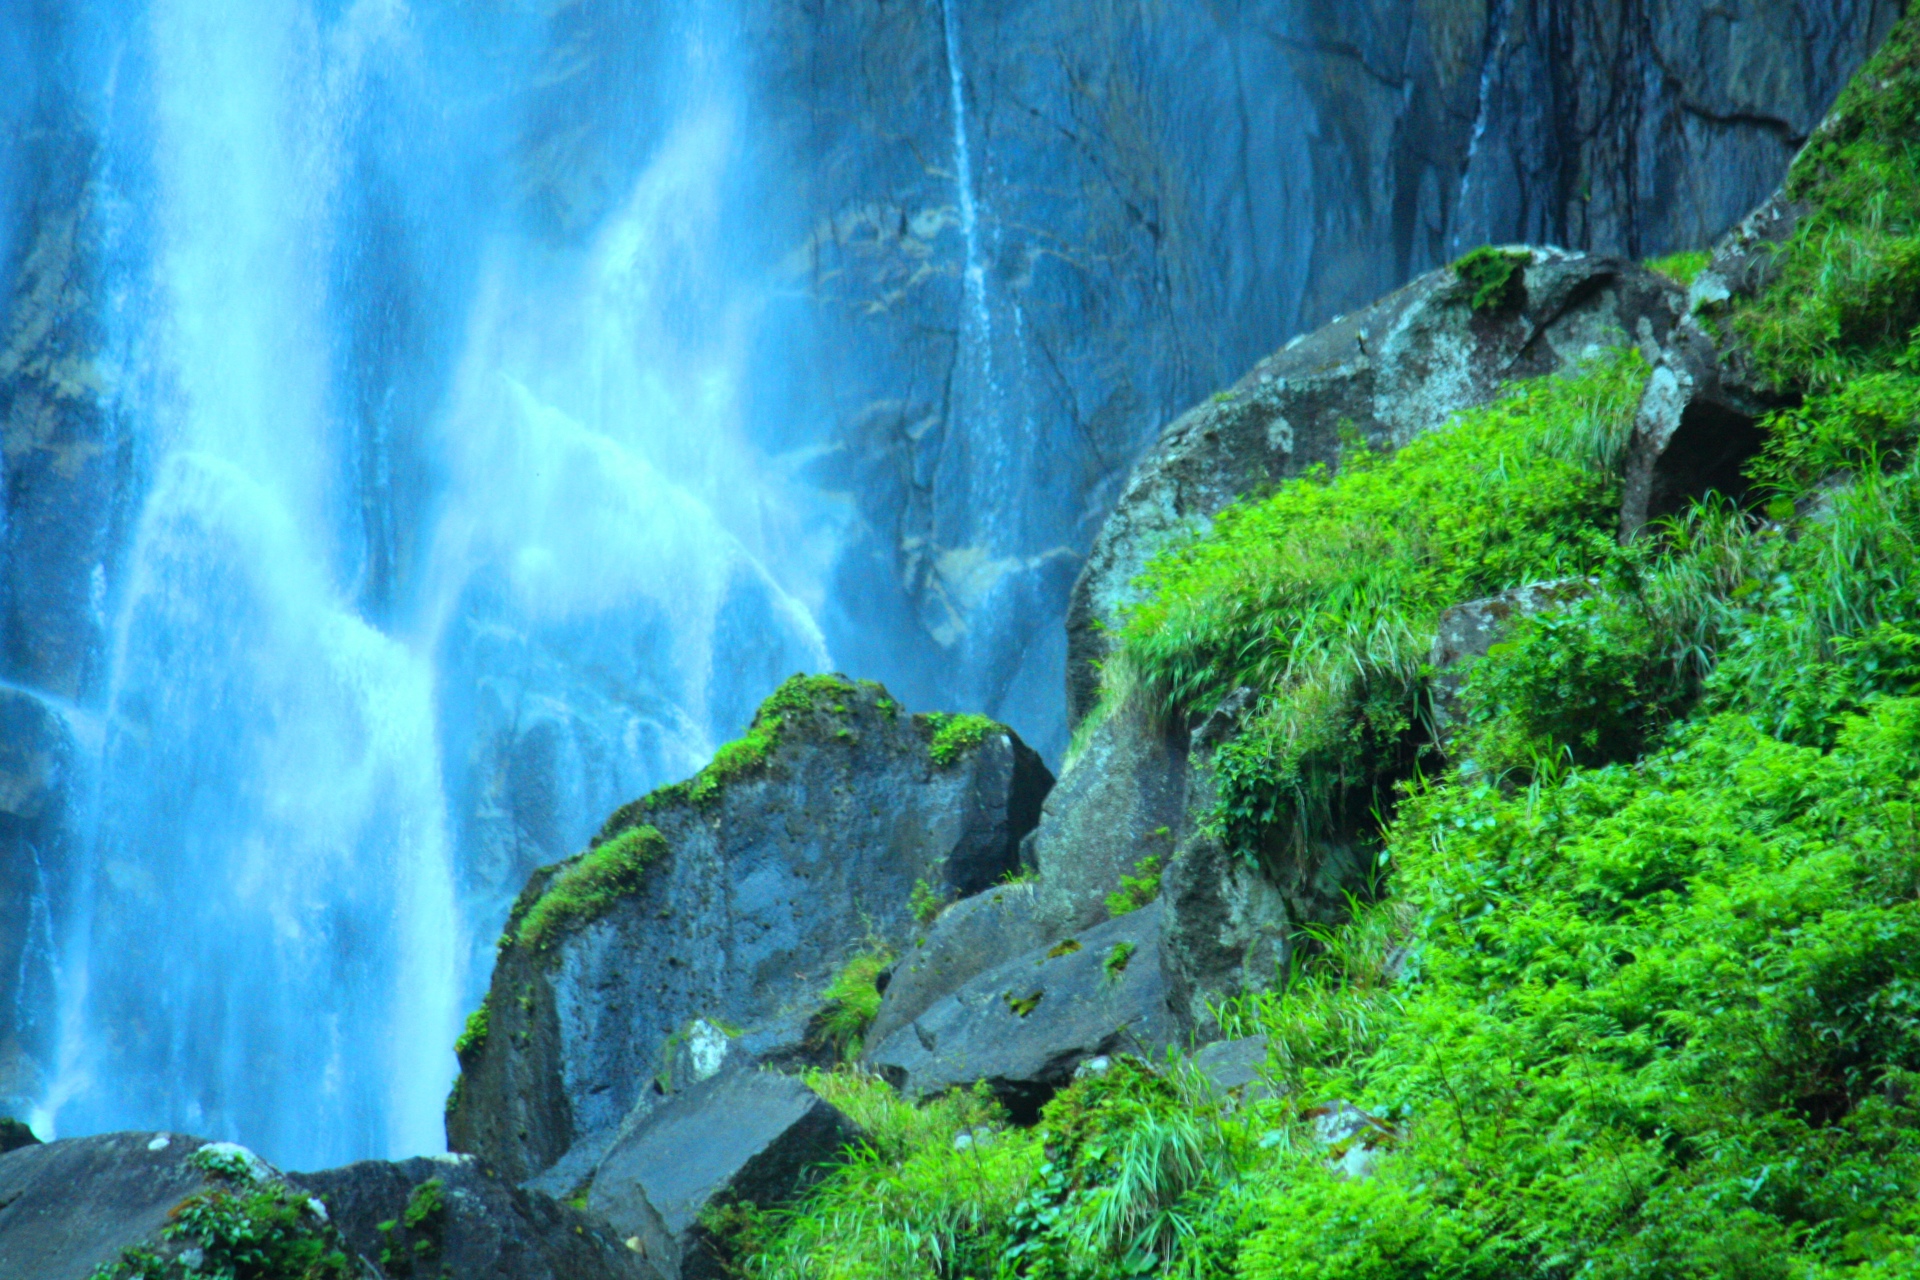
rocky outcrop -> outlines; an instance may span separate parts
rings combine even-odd
[[[714,1280],[730,1274],[728,1247],[715,1216],[740,1207],[776,1208],[803,1192],[861,1135],[857,1126],[795,1078],[752,1069],[726,1071],[655,1106],[645,1108],[597,1166],[587,1204],[652,1256],[662,1256],[662,1270],[689,1280]]]
[[[1079,745],[1047,800],[1026,851],[1039,876],[1039,907],[1048,928],[1060,934],[1087,927],[1107,917],[1107,897],[1148,859],[1164,867],[1182,827],[1186,805],[1186,735],[1178,723],[1160,723],[1131,705],[1116,708],[1083,731]]]
[[[369,1161],[317,1173],[291,1175],[290,1180],[323,1203],[333,1224],[355,1252],[379,1265],[387,1280],[661,1280],[665,1274],[624,1243],[598,1218],[574,1210],[541,1193],[518,1189],[494,1176],[472,1157],[455,1156],[387,1162]]]
[[[219,1239],[196,1231],[177,1212],[190,1202],[214,1222],[232,1222],[251,1212],[247,1200],[269,1201],[283,1221],[276,1230],[282,1240],[318,1242],[324,1250],[341,1252],[340,1267],[327,1276],[363,1275],[374,1280],[374,1272],[353,1258],[322,1206],[244,1149],[168,1133],[137,1132],[105,1134],[24,1147],[0,1157],[0,1274],[11,1280],[76,1280],[120,1261],[124,1250],[140,1249],[170,1264],[177,1260],[189,1272],[226,1263]]]
[[[1261,362],[1234,386],[1174,421],[1138,465],[1092,549],[1074,590],[1067,621],[1069,711],[1076,724],[1094,705],[1100,664],[1112,653],[1114,630],[1127,603],[1135,599],[1133,581],[1154,555],[1182,535],[1203,527],[1232,500],[1317,465],[1338,466],[1343,432],[1354,431],[1372,447],[1394,447],[1442,424],[1458,410],[1485,402],[1514,381],[1557,371],[1607,346],[1638,343],[1651,358],[1680,316],[1682,295],[1673,283],[1620,259],[1527,249],[1519,290],[1499,305],[1474,307],[1474,288],[1451,269],[1433,271],[1372,305],[1300,338]]]
[[[587,855],[535,875],[510,919],[485,1007],[463,1050],[464,1075],[449,1106],[448,1133],[454,1148],[479,1154],[516,1181],[546,1169],[577,1142],[619,1125],[694,1022],[746,1029],[814,1008],[835,970],[861,948],[910,936],[915,888],[949,897],[977,893],[1012,871],[1051,779],[1038,759],[1010,730],[978,718],[910,716],[878,686],[829,677],[794,678],[763,705],[752,732],[697,777],[616,812]]]
[[[873,1049],[867,1061],[912,1096],[924,1097],[984,1080],[1017,1119],[1034,1117],[1040,1105],[1088,1059],[1124,1052],[1155,1056],[1176,1038],[1176,1025],[1168,1007],[1160,953],[1161,911],[1153,904],[989,969],[931,1007]]]
[[[903,951],[890,973],[880,1008],[865,1034],[866,1044],[876,1047],[938,1000],[1008,957],[1026,953],[1049,942],[1049,930],[1040,917],[1037,887],[1032,881],[994,887],[947,907],[924,933]]]

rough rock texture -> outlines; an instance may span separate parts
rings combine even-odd
[[[1017,1118],[1028,1117],[1087,1060],[1124,1051],[1155,1056],[1176,1034],[1161,970],[1161,910],[1156,903],[987,970],[889,1037],[869,1054],[868,1062],[913,1096],[922,1097],[985,1080]]]
[[[1154,554],[1187,531],[1201,527],[1234,499],[1317,464],[1337,465],[1342,430],[1356,430],[1374,447],[1394,447],[1442,424],[1456,411],[1488,400],[1512,381],[1548,374],[1608,346],[1638,342],[1651,356],[1678,319],[1682,298],[1675,285],[1623,260],[1536,249],[1524,271],[1524,296],[1517,306],[1473,311],[1470,290],[1449,268],[1430,273],[1366,308],[1300,338],[1256,365],[1238,384],[1175,420],[1136,468],[1076,582],[1068,617],[1070,714],[1075,723],[1090,710],[1097,692],[1097,665],[1109,655],[1120,609],[1134,597],[1131,583]]]
[[[1730,341],[1713,321],[1732,299],[1759,294],[1769,279],[1770,248],[1788,239],[1805,210],[1777,195],[1755,210],[1716,245],[1710,263],[1696,277],[1688,294],[1688,311],[1660,355],[1638,408],[1624,476],[1621,521],[1622,537],[1635,537],[1648,521],[1675,514],[1710,489],[1738,497],[1747,489],[1741,466],[1760,448],[1757,418],[1790,398],[1754,369],[1741,343]]]
[[[447,1126],[453,1148],[479,1154],[513,1180],[523,1180],[558,1160],[575,1141],[619,1124],[694,1020],[741,1028],[812,1008],[837,967],[872,936],[902,942],[912,931],[909,901],[918,880],[956,896],[988,887],[1017,866],[1019,841],[1031,829],[1050,779],[1037,757],[1009,731],[997,727],[945,765],[930,757],[933,724],[899,710],[878,686],[842,683],[816,697],[809,711],[786,713],[777,748],[764,762],[696,800],[681,792],[616,813],[604,838],[642,821],[657,827],[667,845],[638,890],[610,900],[597,920],[558,936],[544,952],[517,941],[501,950],[488,997],[490,1034],[470,1051]],[[510,934],[565,867],[538,872],[509,925]]]
[[[1263,1035],[1214,1042],[1198,1049],[1189,1060],[1190,1067],[1202,1077],[1220,1098],[1230,1103],[1242,1104],[1277,1096],[1280,1092],[1265,1076],[1270,1044]]]
[[[201,1140],[168,1133],[121,1132],[27,1146],[0,1156],[0,1275],[10,1280],[82,1280],[98,1266],[116,1261],[125,1247],[142,1246],[172,1256],[189,1245],[160,1241],[171,1208],[200,1191],[231,1185],[191,1163],[189,1158],[206,1144]],[[315,1214],[307,1226],[336,1247],[343,1247],[332,1227]],[[253,1167],[269,1182],[279,1178],[270,1168],[254,1160]]]
[[[456,1156],[388,1162],[368,1161],[321,1172],[291,1175],[290,1179],[326,1204],[331,1220],[356,1252],[378,1263],[388,1253],[383,1269],[388,1276],[441,1280],[661,1280],[663,1273],[621,1242],[604,1223],[541,1194],[518,1189],[497,1178],[471,1157]],[[420,1215],[418,1223],[407,1223],[409,1207],[423,1205],[421,1188],[436,1182],[440,1209]],[[381,1223],[395,1224],[383,1233]]]
[[[702,1227],[702,1212],[738,1204],[770,1208],[789,1201],[813,1181],[861,1134],[859,1128],[794,1077],[750,1069],[726,1071],[649,1109],[606,1155],[595,1174],[588,1205],[624,1235],[645,1239],[662,1227],[671,1253],[662,1269],[692,1280],[728,1275],[723,1243]]]
[[[1060,934],[1089,926],[1106,917],[1106,899],[1144,858],[1157,857],[1164,863],[1171,856],[1185,810],[1186,736],[1179,726],[1160,726],[1124,707],[1091,726],[1043,807],[1039,825],[1028,842],[1027,853],[1040,875],[1040,909],[1047,926]]]
[[[1008,957],[1027,953],[1049,941],[1049,931],[1039,918],[1037,887],[1032,882],[996,886],[950,905],[902,953],[891,971],[879,1010],[864,1036],[868,1046],[878,1045],[937,1001]]]

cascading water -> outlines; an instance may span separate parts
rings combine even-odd
[[[581,153],[545,97],[580,61],[570,14],[322,0],[154,0],[99,52],[109,120],[85,190],[124,221],[100,275],[118,298],[98,345],[107,417],[125,426],[134,472],[123,488],[125,543],[96,595],[97,734],[69,735],[68,864],[36,910],[64,902],[53,955],[21,954],[59,977],[61,1026],[34,1118],[43,1133],[158,1126],[244,1141],[294,1168],[437,1149],[459,1015],[485,981],[493,933],[530,866],[573,852],[612,806],[699,765],[783,673],[829,664],[811,609],[834,522],[744,431],[742,367],[769,337],[766,290],[723,231],[744,195],[737,83],[715,11],[632,17],[615,73],[639,83],[627,97],[597,89],[590,107],[629,150],[589,174],[613,187],[580,193]],[[506,91],[472,93],[482,67],[504,76]]]

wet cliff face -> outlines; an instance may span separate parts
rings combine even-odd
[[[1056,760],[1063,745],[1067,592],[1129,469],[1166,423],[1285,340],[1482,241],[1541,240],[1637,257],[1701,245],[1770,191],[1800,137],[1896,15],[1888,0],[1495,2],[1263,0],[719,0],[667,10],[641,0],[510,6],[261,3],[249,25],[205,26],[206,0],[156,0],[130,9],[45,0],[0,17],[0,173],[0,678],[24,688],[60,762],[31,818],[0,825],[0,887],[24,908],[0,915],[0,1039],[47,1067],[55,953],[102,955],[90,997],[115,1069],[149,1071],[142,1110],[210,1061],[270,1061],[296,1095],[303,1062],[328,1054],[354,1082],[360,1002],[315,1018],[301,984],[393,991],[400,934],[451,930],[471,944],[464,992],[435,990],[436,1019],[477,995],[486,946],[529,867],[576,851],[608,808],[696,765],[796,665],[879,677],[911,703],[995,714]],[[389,1105],[357,1081],[341,1087],[340,1157],[375,1151]],[[234,975],[258,982],[283,1012],[248,1021]],[[194,957],[248,935],[224,968]],[[458,971],[438,940],[421,967]],[[144,1046],[166,1040],[178,1057],[144,1064]],[[161,1000],[150,974],[187,975]],[[205,888],[249,883],[253,904]]]

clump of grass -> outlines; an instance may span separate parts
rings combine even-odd
[[[1387,787],[1410,767],[1410,732],[1425,719],[1425,668],[1438,615],[1446,607],[1524,582],[1594,573],[1616,556],[1609,532],[1618,498],[1618,469],[1647,369],[1637,352],[1625,348],[1570,374],[1528,383],[1386,457],[1356,450],[1334,476],[1317,471],[1223,512],[1209,533],[1157,556],[1137,582],[1143,599],[1122,618],[1119,654],[1109,665],[1109,688],[1130,688],[1165,713],[1203,710],[1242,685],[1260,695],[1240,734],[1215,756],[1218,830],[1239,850],[1276,862],[1303,855],[1308,844],[1391,806]]]
[[[944,768],[954,764],[979,745],[990,733],[1005,732],[1005,727],[983,715],[933,712],[916,717],[930,733],[928,753],[935,764]]]
[[[1920,156],[1911,141],[1920,129],[1920,20],[1910,14],[1842,93],[1832,113],[1796,159],[1784,188],[1786,196],[1811,208],[1773,259],[1771,281],[1759,297],[1735,306],[1734,329],[1749,341],[1759,367],[1783,387],[1834,388],[1866,372],[1912,358],[1913,331],[1920,322]]]
[[[1524,298],[1524,269],[1533,261],[1529,252],[1482,246],[1471,251],[1452,264],[1452,269],[1469,292],[1470,308],[1475,312],[1504,310],[1520,305]]]
[[[1710,263],[1712,255],[1709,250],[1680,252],[1644,262],[1645,269],[1669,278],[1684,288],[1690,287],[1697,276]]]
[[[1154,853],[1144,857],[1136,863],[1132,874],[1122,874],[1118,889],[1106,896],[1106,907],[1110,917],[1118,917],[1140,909],[1156,899],[1160,894],[1164,860],[1162,854]]]
[[[483,1049],[489,1035],[490,1013],[488,1004],[483,1000],[481,1006],[468,1016],[454,1047],[456,1054],[463,1062]]]
[[[878,983],[879,977],[892,963],[893,955],[889,947],[875,946],[856,954],[840,968],[822,994],[824,1010],[819,1023],[819,1034],[823,1042],[831,1046],[843,1061],[859,1056],[861,1040],[880,1008],[882,996]]]
[[[519,919],[513,939],[517,945],[535,953],[548,953],[557,941],[602,918],[616,902],[641,890],[651,867],[668,852],[667,843],[658,830],[650,825],[632,826],[559,867],[544,890]]]

